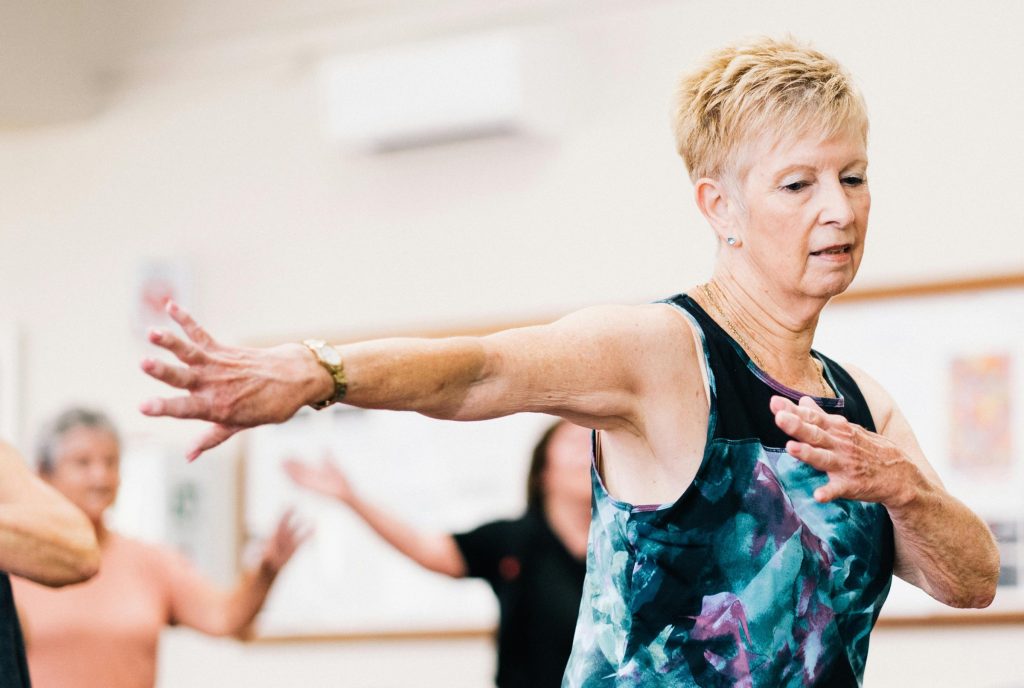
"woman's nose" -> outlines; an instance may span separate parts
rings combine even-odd
[[[103,483],[111,482],[114,477],[115,472],[105,465],[101,464],[97,464],[92,466],[89,472],[89,476],[92,481]]]
[[[842,228],[851,224],[855,218],[855,213],[852,201],[843,185],[838,180],[834,183],[821,185],[822,206],[819,217],[822,224],[830,224]]]

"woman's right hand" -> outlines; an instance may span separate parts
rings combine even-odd
[[[349,504],[355,495],[345,474],[333,460],[325,457],[318,466],[295,458],[287,458],[282,465],[286,473],[295,484],[323,495],[337,499],[344,503]]]
[[[170,301],[166,310],[187,336],[183,339],[162,329],[149,332],[150,342],[172,353],[183,365],[174,365],[152,358],[143,360],[142,368],[148,375],[169,385],[187,392],[185,396],[149,399],[139,409],[146,415],[205,420],[214,424],[188,451],[188,460],[194,460],[203,452],[216,446],[244,428],[285,421],[304,405],[327,398],[333,388],[333,380],[302,344],[288,344],[266,349],[236,347],[218,343],[180,306]]]

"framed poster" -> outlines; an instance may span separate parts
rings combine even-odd
[[[988,522],[999,543],[1002,560],[1000,583],[995,601],[987,610],[955,610],[940,604],[921,591],[897,579],[882,613],[882,622],[892,624],[1024,621],[1024,469],[1024,275],[929,284],[849,293],[829,306],[822,314],[814,347],[841,362],[849,361],[876,379],[893,397],[911,425],[924,452],[949,491]]]

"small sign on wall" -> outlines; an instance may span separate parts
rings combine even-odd
[[[190,264],[186,260],[161,258],[147,260],[141,263],[136,272],[136,281],[134,291],[134,301],[133,328],[139,337],[144,341],[148,331],[155,327],[165,327],[171,322],[164,309],[169,300],[193,305],[192,272]]]

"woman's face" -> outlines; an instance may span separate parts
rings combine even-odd
[[[119,467],[119,445],[115,437],[107,430],[85,427],[75,427],[66,432],[57,443],[54,454],[53,471],[43,476],[48,482],[82,510],[93,522],[98,522],[107,508],[115,501],[120,482]]]
[[[831,297],[844,291],[854,279],[862,257],[870,207],[870,194],[867,183],[867,156],[863,136],[854,128],[849,128],[830,138],[804,137],[785,140],[773,146],[763,145],[740,184],[742,203],[736,214],[745,268],[756,272],[762,280],[788,293],[814,297]]]
[[[543,473],[544,489],[549,498],[578,500],[589,502],[591,494],[590,472],[591,460],[591,430],[565,422],[561,423],[549,440],[546,466]]]

